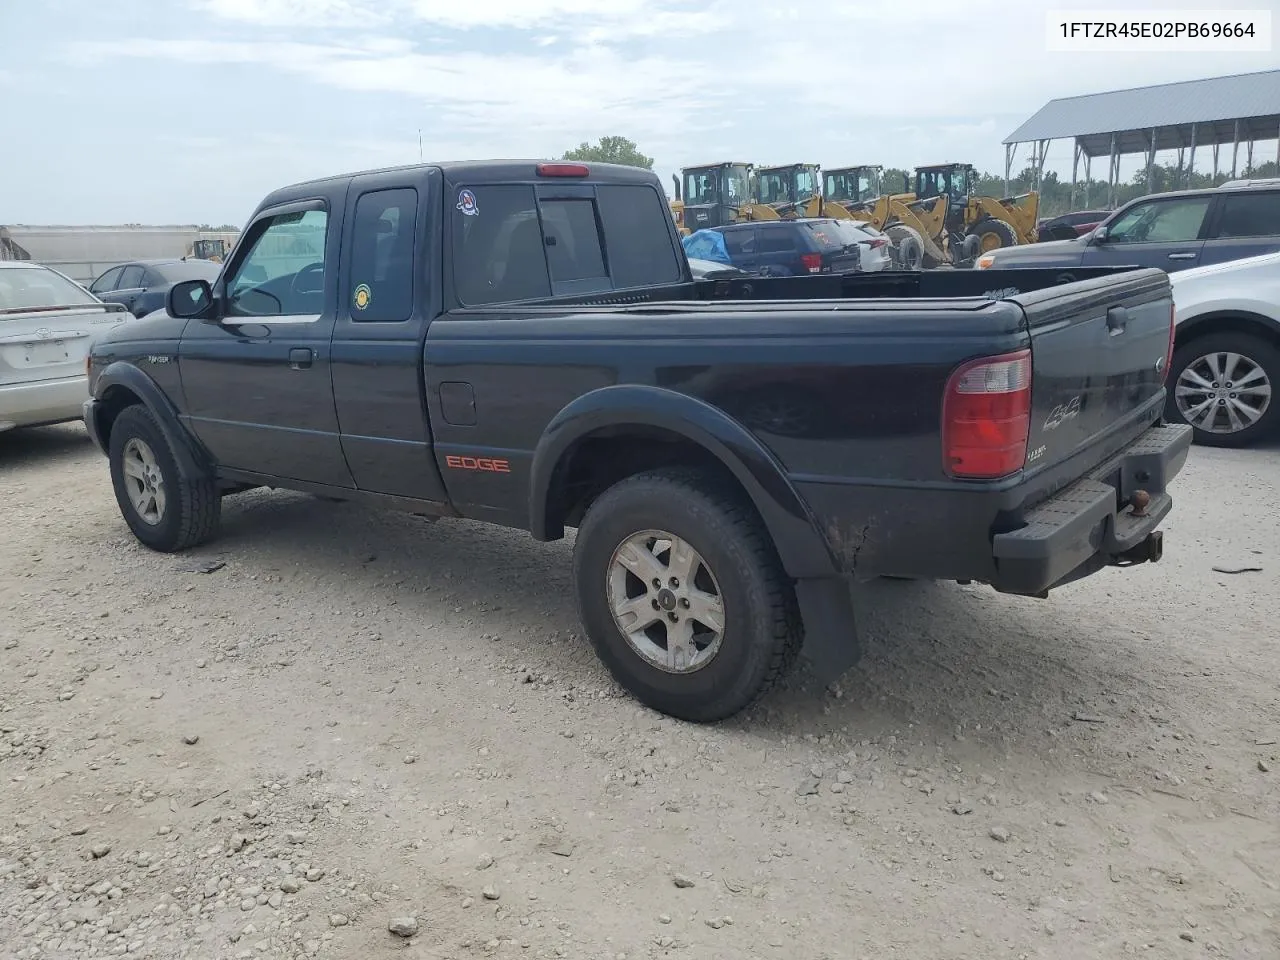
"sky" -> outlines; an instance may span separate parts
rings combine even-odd
[[[285,184],[324,175],[418,161],[557,156],[582,141],[617,134],[634,139],[664,179],[684,165],[724,160],[906,166],[963,160],[993,171],[1003,170],[1002,140],[1049,99],[1134,86],[1280,67],[1280,53],[1047,53],[1045,13],[1101,6],[1075,0],[832,0],[793,5],[784,0],[0,0],[0,223],[243,223],[266,192]],[[1206,0],[1125,0],[1125,8],[1205,8]],[[1049,166],[1070,171],[1071,143],[1059,140],[1050,149]],[[1237,0],[1232,5],[1279,10],[1280,0]]]

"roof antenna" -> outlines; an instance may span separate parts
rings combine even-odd
[[[422,132],[420,127],[418,131],[419,151],[419,158],[420,164],[423,160],[423,151]]]

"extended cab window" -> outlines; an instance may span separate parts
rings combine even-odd
[[[234,268],[227,282],[228,311],[229,315],[263,317],[271,316],[316,317],[323,311],[323,293],[326,268],[325,257],[328,216],[325,210],[317,209],[279,214],[254,223],[248,235],[251,245],[247,253]]]
[[[517,301],[550,296],[551,290],[545,249],[532,185],[492,184],[459,189],[446,199],[452,216],[452,245],[454,282],[460,302],[473,306]]]
[[[1107,239],[1109,243],[1178,242],[1187,242],[1198,238],[1211,198],[1206,196],[1154,202],[1139,204],[1120,217],[1108,231]]]
[[[589,198],[544,200],[541,204],[545,247],[552,282],[561,282],[603,278],[607,276],[600,234],[595,211],[595,202]]]
[[[351,270],[348,297],[351,319],[356,322],[402,322],[408,320],[412,312],[415,265],[419,261],[415,255],[417,192],[412,187],[366,192],[357,201],[351,235]]]
[[[1280,236],[1280,192],[1251,192],[1238,195],[1223,196],[1221,200],[1221,211],[1216,229],[1214,233],[1215,238],[1251,238]]]
[[[677,257],[677,248],[671,238],[670,213],[665,199],[650,185],[602,185],[597,188],[597,203],[604,232],[614,286],[618,288],[675,283],[683,279],[683,265]]]

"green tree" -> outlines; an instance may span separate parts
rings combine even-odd
[[[628,138],[620,136],[607,136],[601,138],[595,146],[584,141],[576,148],[564,153],[562,159],[584,162],[594,162],[611,163],[648,169],[652,169],[654,159],[640,153],[636,143]]]

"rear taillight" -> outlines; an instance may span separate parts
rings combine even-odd
[[[1167,351],[1166,353],[1165,362],[1162,372],[1162,383],[1167,381],[1169,373],[1173,360],[1175,346],[1176,332],[1176,304],[1171,303],[1170,310],[1170,318]]]
[[[822,254],[811,253],[809,254],[802,254],[800,258],[802,266],[806,269],[808,273],[820,273],[822,266]]]
[[[886,245],[888,242],[887,238],[880,237],[882,238],[874,238],[866,242],[871,249],[876,249]]]
[[[1031,353],[1025,349],[1018,352],[971,361],[956,370],[948,380],[944,397],[942,432],[945,471],[953,477],[975,479],[995,479],[1015,473],[1023,466],[1027,452],[1031,405]]]

